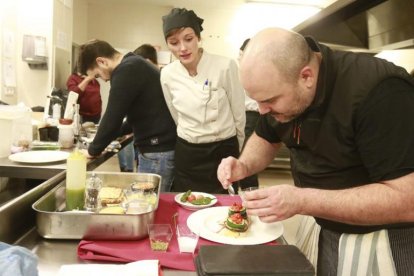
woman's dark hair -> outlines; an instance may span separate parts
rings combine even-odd
[[[78,74],[79,73],[78,66],[78,62],[76,61],[74,66],[72,70],[72,74]]]
[[[148,59],[153,63],[156,65],[158,65],[157,53],[156,48],[149,44],[143,44],[133,51],[134,54],[139,55],[146,59]]]
[[[245,51],[243,50],[245,49],[247,45],[250,40],[250,38],[247,38],[243,43],[240,48],[241,51]]]
[[[78,70],[82,75],[86,75],[87,70],[94,68],[97,64],[96,63],[96,58],[100,57],[111,58],[119,52],[114,49],[108,42],[94,39],[80,46],[80,50],[78,60]]]

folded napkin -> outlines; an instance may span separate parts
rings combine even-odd
[[[149,259],[155,259],[159,260],[162,267],[166,267],[174,269],[190,271],[195,271],[194,259],[194,255],[190,253],[180,253],[175,231],[170,243],[167,252],[156,252],[151,250],[150,243],[148,238],[134,241],[96,241],[82,240],[78,246],[78,255],[81,259],[88,260],[108,261],[117,262],[128,262]],[[180,207],[174,200],[175,194],[160,194],[159,205],[155,216],[154,223],[172,224],[172,218],[173,214],[178,213],[178,219],[177,224],[185,224],[189,215],[194,212]],[[235,202],[241,202],[240,197],[234,197],[226,195],[217,195],[218,203],[214,206],[228,206]],[[217,243],[200,238],[198,242],[195,254],[196,256],[200,246],[207,245],[220,245]]]
[[[160,271],[159,260],[145,260],[141,261],[133,262],[123,265],[115,264],[81,264],[61,265],[58,276],[92,276],[90,275],[109,276],[119,275],[128,276],[157,276],[161,275]]]
[[[93,260],[119,262],[128,262],[147,259],[156,259],[160,261],[161,266],[180,270],[195,271],[193,259],[193,254],[187,253],[180,253],[175,232],[166,252],[156,252],[151,250],[150,243],[148,238],[134,241],[96,241],[82,240],[78,246],[78,255],[81,259],[88,260]],[[175,194],[160,194],[159,204],[154,221],[154,223],[160,223],[171,224],[173,214],[178,212],[178,219],[177,223],[186,223],[188,216],[194,212],[180,207],[174,200]],[[214,206],[224,206],[231,205],[233,202],[241,200],[239,197],[232,197],[224,195],[217,195],[218,203]],[[196,251],[202,245],[213,245],[217,243],[202,239],[199,239]]]

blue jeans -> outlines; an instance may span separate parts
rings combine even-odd
[[[167,152],[144,153],[139,153],[138,158],[138,172],[145,173],[152,173],[157,174],[161,176],[161,183],[160,192],[169,192],[171,189],[174,176],[173,172],[174,170],[174,159],[175,151],[165,151]]]
[[[134,171],[135,163],[135,151],[134,147],[133,142],[131,142],[118,152],[118,158],[121,171],[129,172],[133,172]]]

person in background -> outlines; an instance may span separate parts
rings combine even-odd
[[[68,91],[72,91],[78,94],[79,112],[81,119],[81,123],[88,122],[92,122],[98,124],[100,120],[102,111],[102,101],[100,91],[100,85],[95,76],[91,76],[83,75],[79,72],[78,65],[75,65],[74,69],[72,73],[68,78],[66,83]]]
[[[252,99],[245,92],[245,100],[246,118],[245,131],[245,137],[244,146],[248,139],[254,131],[257,122],[260,116],[257,102]],[[240,181],[240,188],[257,187],[259,186],[258,177],[257,173],[247,177],[241,180]],[[242,44],[240,48],[239,55],[239,63],[245,48],[250,40],[248,37]]]
[[[245,111],[244,106],[244,93],[239,80],[237,62],[228,58],[210,54],[199,46],[203,20],[196,15],[194,11],[183,8],[173,8],[171,12],[163,17],[163,30],[168,48],[177,59],[163,68],[161,72],[161,81],[165,98],[170,111],[177,125],[177,139],[175,161],[175,177],[173,187],[174,191],[181,192],[189,190],[211,193],[221,193],[226,192],[220,184],[216,176],[216,171],[221,159],[229,155],[237,157],[244,140]]]
[[[384,60],[366,54],[332,50],[311,38],[284,29],[270,28],[261,31],[251,39],[243,55],[240,65],[240,75],[243,86],[251,98],[258,102],[261,115],[255,131],[247,143],[239,159],[228,157],[221,162],[217,174],[224,188],[241,178],[263,170],[271,161],[284,141],[291,151],[292,173],[295,185],[278,185],[246,193],[245,206],[249,215],[257,215],[262,222],[282,221],[296,214],[313,216],[320,227],[317,244],[317,275],[412,275],[414,268],[414,124],[410,121],[414,116],[414,81],[404,69]]]
[[[119,161],[121,171],[132,172],[134,167],[135,159],[139,165],[139,158],[145,158],[144,154],[140,156],[138,147],[136,147],[133,143],[129,144],[120,151],[117,156]],[[152,45],[148,44],[143,44],[133,51],[133,53],[142,57],[152,64],[158,69],[157,51]],[[141,168],[141,170],[147,171],[150,168]],[[142,164],[151,164],[146,162],[142,162]],[[125,126],[124,125],[125,129],[129,126]],[[131,131],[132,133],[132,128]]]
[[[159,69],[157,51],[155,47],[149,44],[143,44],[133,51],[133,53],[142,57],[147,60],[150,64],[154,65],[157,69]],[[135,146],[135,157],[139,165],[139,150],[137,146]],[[141,155],[141,158],[145,158],[145,156]],[[142,163],[145,164],[145,162]]]
[[[134,54],[141,56],[154,65],[158,67],[158,62],[157,51],[155,47],[149,44],[143,44],[133,51]]]
[[[145,158],[145,155],[140,155],[138,147],[133,145],[135,143],[130,143],[121,150],[117,155],[120,166],[120,170],[124,172],[132,172],[135,166],[135,160],[139,165],[139,158]],[[133,51],[134,54],[139,55],[158,68],[157,57],[157,51],[152,45],[148,44],[143,44]],[[124,126],[125,132],[128,127],[126,122],[124,119]],[[150,168],[141,168],[141,171],[148,171]],[[147,162],[142,162],[142,164],[152,164]],[[132,132],[131,128],[129,128],[131,130],[128,132]]]
[[[107,108],[94,139],[85,154],[89,157],[94,157],[100,155],[107,145],[116,138],[123,134],[121,130],[123,118],[127,117],[127,123],[132,127],[135,143],[139,149],[140,154],[146,157],[140,160],[137,172],[158,174],[162,176],[161,191],[169,191],[173,177],[174,163],[174,148],[176,141],[176,126],[164,99],[159,79],[159,71],[142,58],[132,53],[128,53],[124,55],[117,51],[107,42],[99,40],[91,40],[80,47],[79,64],[81,73],[91,76],[97,76],[104,80],[111,82]],[[148,168],[145,172],[142,168]]]

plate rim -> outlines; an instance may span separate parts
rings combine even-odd
[[[199,232],[199,236],[207,240],[223,244],[236,245],[251,245],[264,244],[272,241],[277,239],[283,235],[284,231],[284,227],[281,221],[268,224],[271,225],[275,225],[277,231],[275,235],[266,239],[264,238],[258,241],[252,241],[252,239],[237,239],[229,237],[223,237],[216,233],[209,231],[203,230]],[[187,225],[193,232],[197,232],[195,225],[204,225],[207,216],[215,211],[219,212],[219,209],[227,210],[229,206],[216,206],[206,209],[198,210],[190,215],[187,219]]]
[[[14,162],[32,164],[51,163],[66,160],[69,156],[70,153],[65,151],[57,150],[37,150],[35,151],[25,151],[16,153],[9,155],[8,159]],[[53,152],[54,155],[55,153],[55,158],[54,158],[50,160],[36,160],[38,161],[23,160],[19,158],[21,156],[36,153],[40,154],[48,152],[49,153]]]
[[[184,208],[190,210],[199,210],[207,208],[215,205],[218,201],[217,197],[215,195],[208,193],[202,192],[192,191],[192,193],[197,194],[203,194],[201,195],[212,197],[213,199],[210,204],[204,205],[194,205],[186,203],[181,202],[179,199],[184,193],[184,192],[176,194],[174,198],[175,202],[177,203]]]

